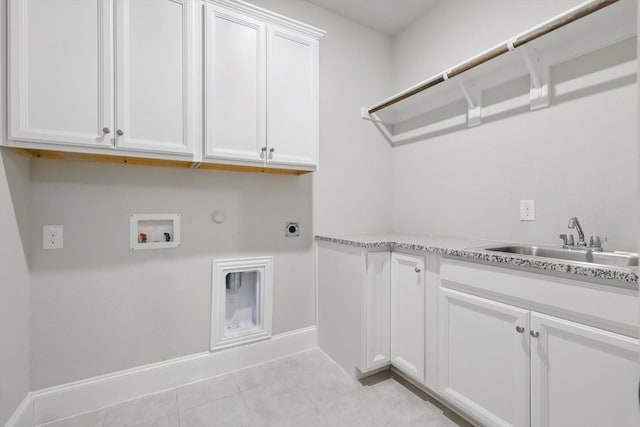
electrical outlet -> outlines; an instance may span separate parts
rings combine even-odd
[[[535,206],[535,200],[520,200],[520,221],[536,221]]]
[[[43,249],[59,249],[63,248],[63,225],[44,225],[43,228]]]

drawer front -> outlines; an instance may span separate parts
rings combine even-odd
[[[571,320],[634,337],[638,336],[638,319],[640,319],[640,308],[637,291],[605,285],[533,273],[450,259],[443,259],[440,273],[441,287],[455,289],[525,308]]]

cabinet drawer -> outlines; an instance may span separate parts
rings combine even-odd
[[[449,259],[443,259],[441,267],[441,287],[456,289],[537,311],[576,321],[634,337],[638,336],[638,318],[640,318],[640,307],[636,291],[617,287],[563,278]]]

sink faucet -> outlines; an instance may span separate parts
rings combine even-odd
[[[583,230],[577,217],[573,217],[569,219],[568,228],[572,229],[576,229],[576,230],[578,234],[578,241],[575,246],[587,246]]]
[[[563,241],[563,249],[579,249],[583,250],[587,248],[592,251],[599,252],[603,251],[602,244],[607,241],[607,237],[602,237],[595,235],[591,236],[589,244],[586,244],[584,232],[577,217],[571,217],[569,220],[568,228],[577,230],[578,236],[578,242],[574,244],[574,239],[573,235],[561,234],[560,237]]]

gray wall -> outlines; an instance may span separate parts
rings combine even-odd
[[[327,31],[320,44],[320,171],[313,175],[314,233],[364,233],[387,232],[391,230],[391,211],[390,198],[392,185],[391,166],[391,148],[379,135],[371,123],[360,119],[360,109],[388,96],[390,92],[391,70],[391,41],[388,37],[333,13],[304,1],[294,0],[249,0],[254,4],[316,26]]]
[[[30,280],[27,262],[27,253],[30,181],[30,159],[0,148],[0,342],[0,425],[4,425],[30,390]],[[0,25],[0,101],[6,92],[5,73],[6,25]],[[0,112],[0,140],[6,137],[5,122],[6,124],[5,108]],[[6,12],[6,0],[0,0],[0,22],[5,22]]]
[[[0,150],[0,237],[0,311],[0,425],[4,425],[14,411],[30,390],[30,370],[29,366],[30,356],[29,334],[30,320],[30,281],[26,255],[21,238],[26,238],[27,228],[24,219],[28,217],[27,204],[29,192],[29,159],[8,151]]]
[[[389,93],[391,42],[387,37],[302,1],[291,0],[273,1],[256,1],[257,4],[327,30],[328,34],[321,42],[320,64],[320,172],[298,177],[36,160],[32,161],[31,257],[32,297],[32,388],[36,389],[208,350],[209,334],[211,264],[212,258],[271,254],[275,256],[274,334],[315,325],[315,305],[313,232],[377,232],[390,230],[391,159],[389,147],[369,124],[359,118],[359,108]],[[129,213],[181,213],[183,245],[178,249],[130,252],[128,247]],[[43,224],[64,224],[65,249],[54,251],[42,251],[41,232]],[[289,220],[300,220],[303,232],[300,239],[285,239],[284,224]],[[228,219],[219,226],[212,222],[211,213],[221,209]]]
[[[513,106],[505,115],[486,118],[484,124],[475,128],[446,133],[418,142],[406,144],[393,149],[393,229],[398,232],[559,244],[558,234],[567,232],[568,217],[579,216],[587,234],[597,234],[609,237],[608,249],[637,251],[637,217],[638,183],[636,50],[635,39],[559,65],[552,69],[552,107],[536,112],[528,112],[528,78],[511,82],[500,90],[517,94],[514,98],[504,98]],[[580,2],[576,1],[491,1],[478,2],[439,2],[430,12],[394,40],[393,83],[396,90],[409,86],[450,66]],[[537,222],[519,222],[519,203],[520,199],[536,199]],[[494,110],[502,99],[499,91],[483,94]]]

